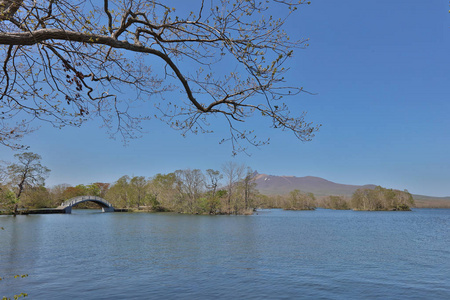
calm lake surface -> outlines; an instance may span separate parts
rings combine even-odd
[[[196,216],[172,214],[122,213],[101,213],[97,211],[74,210],[72,215],[0,216],[0,259],[0,298],[24,292],[29,294],[28,299],[286,299],[450,299],[450,209],[417,209],[411,212],[367,212],[319,210],[313,211],[263,210],[252,216]],[[15,274],[29,274],[27,278],[13,279]]]

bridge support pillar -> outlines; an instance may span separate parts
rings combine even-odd
[[[72,206],[67,206],[69,207],[66,207],[63,209],[65,214],[71,214],[72,210]]]
[[[102,212],[114,212],[114,210],[115,212],[114,207],[102,207]]]

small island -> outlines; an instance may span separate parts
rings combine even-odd
[[[379,185],[374,188],[361,188],[356,190],[351,197],[336,195],[325,196],[317,199],[313,193],[307,193],[296,189],[290,192],[289,195],[268,197],[266,205],[267,208],[282,208],[286,210],[315,210],[317,207],[336,210],[374,211],[410,211],[412,206],[414,206],[414,200],[412,195],[407,191],[402,191],[384,188]]]

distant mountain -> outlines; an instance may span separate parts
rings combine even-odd
[[[335,183],[319,177],[308,176],[304,177],[286,176],[278,176],[255,173],[255,182],[260,193],[267,195],[281,195],[286,194],[296,189],[306,192],[310,192],[317,196],[337,195],[350,196],[359,188],[374,188],[377,186],[372,184],[362,186],[354,185],[350,185]]]
[[[436,197],[420,195],[413,195],[413,197],[415,201],[416,207],[439,208],[450,208],[450,197]]]
[[[262,174],[255,172],[254,176],[257,188],[261,194],[268,195],[284,195],[296,189],[306,192],[312,193],[317,197],[332,195],[352,196],[355,191],[360,188],[367,188],[372,189],[377,186],[372,184],[362,185],[351,185],[335,183],[319,177],[308,176],[304,177],[286,176],[278,176]],[[450,197],[436,197],[421,195],[413,195],[417,207],[450,208]]]

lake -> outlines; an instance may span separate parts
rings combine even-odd
[[[72,215],[0,216],[0,259],[0,297],[26,292],[31,299],[348,299],[450,299],[450,209],[415,209],[411,212],[375,212],[318,210],[314,211],[263,210],[252,216],[206,216],[163,213],[105,213],[89,210],[74,210]],[[26,278],[12,279],[15,274],[29,274]]]

